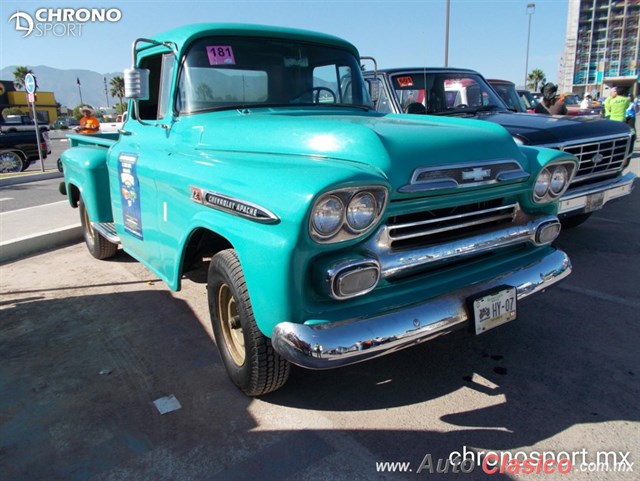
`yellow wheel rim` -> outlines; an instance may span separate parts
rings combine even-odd
[[[217,298],[217,304],[218,318],[225,344],[230,355],[236,365],[241,366],[244,364],[246,356],[243,332],[236,306],[236,302],[230,289],[225,283],[218,287]]]

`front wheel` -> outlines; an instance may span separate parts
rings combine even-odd
[[[118,245],[109,241],[93,228],[89,216],[82,198],[79,199],[79,209],[81,221],[85,242],[89,251],[94,258],[102,260],[109,258],[115,255],[118,249]]]
[[[208,273],[208,302],[216,343],[226,370],[233,383],[249,396],[258,396],[277,390],[285,384],[290,372],[290,364],[275,352],[269,339],[258,328],[255,321],[243,273],[236,252],[232,249],[227,249],[213,256]]]

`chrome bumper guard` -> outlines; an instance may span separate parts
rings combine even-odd
[[[577,214],[593,212],[603,207],[607,202],[630,194],[633,188],[634,181],[636,177],[635,173],[630,172],[621,177],[579,187],[575,189],[570,189],[561,199],[558,214]]]
[[[571,271],[571,262],[563,251],[551,248],[552,252],[545,250],[543,255],[531,263],[480,284],[476,284],[423,302],[367,318],[357,318],[328,323],[312,325],[284,322],[277,325],[272,334],[272,346],[282,357],[297,365],[312,369],[330,369],[356,363],[397,351],[448,333],[465,325],[469,319],[467,300],[475,294],[503,285],[516,287],[518,300],[542,290],[568,276]]]

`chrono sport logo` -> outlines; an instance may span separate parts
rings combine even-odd
[[[18,11],[9,17],[9,23],[15,22],[15,31],[24,32],[23,38],[32,35],[42,37],[50,35],[56,37],[80,37],[85,23],[102,23],[106,22],[117,23],[122,17],[121,11],[116,8],[40,8],[32,15],[25,12]]]

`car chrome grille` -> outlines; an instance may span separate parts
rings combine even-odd
[[[574,183],[615,173],[622,169],[627,153],[629,136],[582,144],[566,146],[561,149],[576,156],[579,160],[579,167],[573,181]]]
[[[439,209],[390,217],[387,222],[387,232],[391,250],[397,250],[408,249],[450,241],[492,228],[513,222],[519,209],[517,204],[502,205],[502,200],[497,200],[444,209]]]

